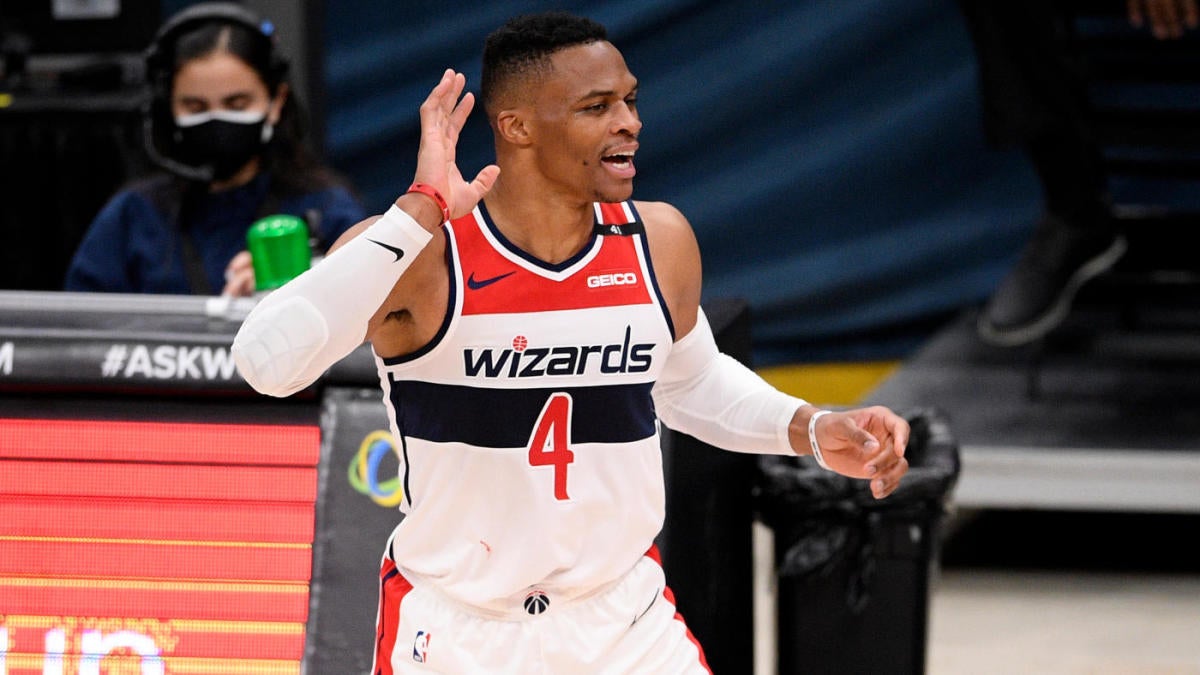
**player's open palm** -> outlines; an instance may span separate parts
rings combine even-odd
[[[494,184],[500,170],[495,164],[483,168],[470,183],[464,179],[456,163],[456,148],[460,133],[474,105],[474,95],[468,91],[464,96],[465,76],[448,68],[420,108],[421,136],[414,181],[432,186],[446,199],[452,219],[471,211]]]

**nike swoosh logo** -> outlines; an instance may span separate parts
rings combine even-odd
[[[401,260],[405,254],[404,250],[394,246],[368,238],[368,240],[395,254],[396,258],[394,262]]]
[[[486,279],[476,280],[473,271],[467,281],[467,287],[473,290],[478,290],[503,279],[515,272],[510,270],[510,272]]]

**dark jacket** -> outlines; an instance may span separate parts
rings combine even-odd
[[[231,259],[246,246],[246,233],[252,222],[265,215],[284,213],[304,217],[310,211],[319,214],[316,233],[320,250],[327,248],[340,234],[365,217],[363,206],[345,187],[330,187],[303,195],[276,197],[269,195],[269,176],[261,174],[246,185],[223,192],[185,191],[177,180],[165,175],[149,178],[117,193],[100,211],[85,234],[67,271],[64,290],[139,293],[188,294],[219,294],[224,285],[224,272]],[[202,266],[208,289],[193,288],[186,273],[183,236],[186,230]]]

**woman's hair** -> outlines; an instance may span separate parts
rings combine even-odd
[[[278,95],[281,85],[289,83],[289,90],[273,135],[263,151],[261,169],[272,174],[272,190],[282,194],[301,193],[343,182],[328,169],[320,164],[306,142],[308,118],[287,78],[287,64],[277,54],[273,41],[242,23],[214,19],[178,35],[168,56],[172,79],[182,66],[191,61],[219,52],[226,52],[242,61],[256,72],[273,98]]]

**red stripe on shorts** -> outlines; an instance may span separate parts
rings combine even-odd
[[[374,675],[393,675],[391,660],[397,638],[400,605],[403,599],[413,588],[410,582],[400,574],[392,560],[385,557],[380,572],[379,612],[377,618],[377,633],[375,657]]]
[[[673,617],[683,625],[687,639],[695,646],[698,652],[700,665],[711,675],[712,673],[711,669],[707,663],[704,650],[687,625],[681,613],[677,609]],[[661,555],[656,545],[652,545],[645,555],[653,560],[661,567],[662,565]],[[672,606],[677,607],[673,593],[669,587],[664,586],[663,592],[663,596]]]

